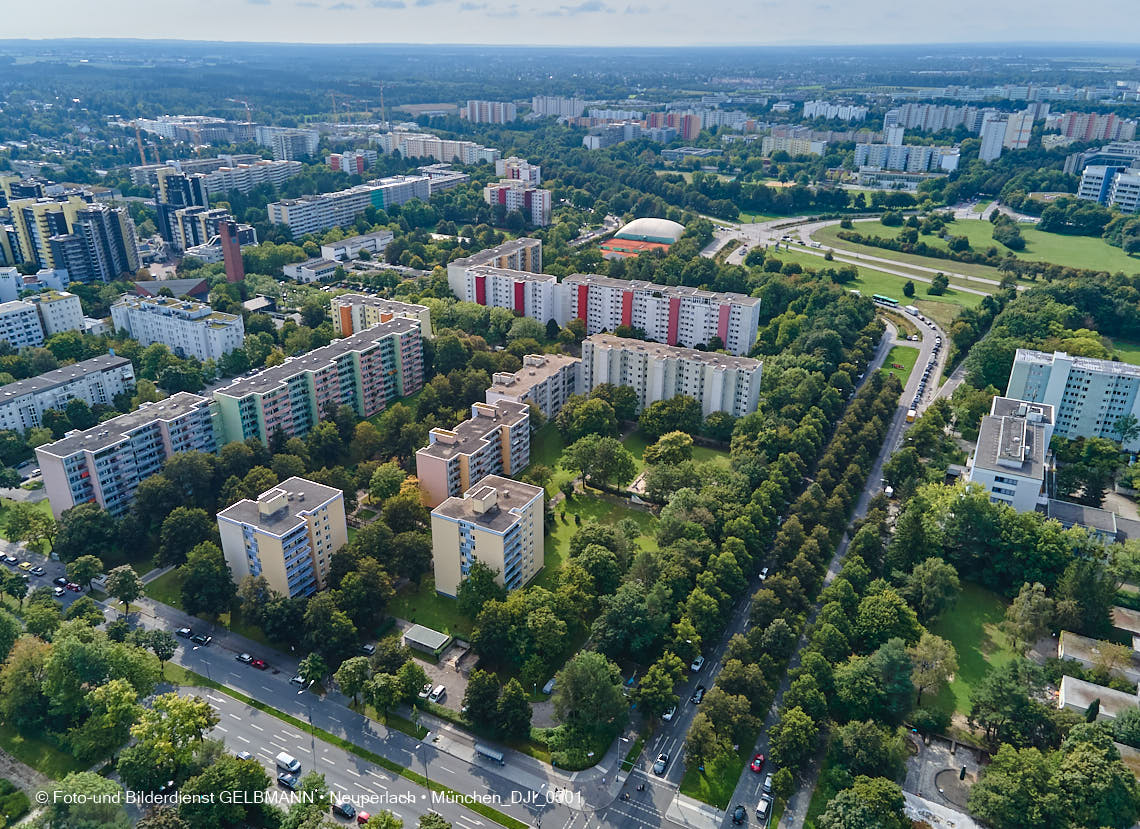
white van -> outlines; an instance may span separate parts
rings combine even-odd
[[[756,814],[761,826],[766,826],[771,816],[772,806],[773,800],[766,794],[762,795],[756,808]]]
[[[285,752],[281,752],[275,757],[276,767],[292,774],[296,774],[300,772],[301,768],[300,762],[293,756]]]
[[[430,702],[439,703],[445,698],[446,694],[445,685],[439,684],[433,689],[429,697]]]

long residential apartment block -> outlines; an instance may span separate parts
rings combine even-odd
[[[476,402],[472,406],[472,417],[451,429],[434,428],[429,433],[429,445],[416,452],[417,475],[424,503],[434,508],[449,497],[460,495],[486,475],[516,475],[529,464],[530,450],[529,405],[503,400],[493,404]]]
[[[303,437],[331,409],[344,405],[352,406],[362,418],[381,412],[390,402],[418,391],[423,385],[422,341],[419,322],[398,318],[363,330],[275,366],[264,369],[251,376],[239,378],[229,385],[214,392],[224,443],[255,438],[266,444],[277,430],[287,437]]]
[[[613,336],[609,334],[595,334],[582,342],[581,389],[585,395],[604,383],[631,387],[638,396],[640,410],[656,402],[683,395],[697,399],[705,416],[717,410],[740,417],[758,408],[762,365],[758,360]]]
[[[231,351],[243,347],[245,337],[244,324],[242,316],[215,311],[208,305],[194,301],[161,296],[147,297],[125,295],[110,308],[114,329],[124,331],[144,346],[161,343],[169,347],[172,352],[181,357],[191,356],[203,361],[210,359],[218,360]]]
[[[457,298],[463,301],[477,302],[477,283],[467,272],[478,267],[484,267],[527,272],[533,274],[542,274],[542,244],[540,239],[525,237],[509,241],[496,247],[483,250],[463,258],[452,260],[448,265],[448,274],[449,286]]]
[[[22,433],[31,428],[41,426],[43,413],[49,409],[63,409],[70,400],[81,399],[91,406],[112,404],[116,395],[134,390],[135,376],[131,360],[115,355],[102,355],[0,387],[0,429],[9,429]]]
[[[426,306],[362,294],[343,294],[332,298],[331,311],[334,329],[339,336],[346,336],[378,324],[398,318],[418,320],[422,336],[429,339],[433,337],[430,316],[430,309]]]
[[[91,502],[117,516],[128,508],[141,481],[158,472],[167,458],[176,453],[188,451],[216,452],[217,447],[209,399],[186,392],[179,392],[161,401],[143,404],[139,409],[103,422],[87,430],[72,432],[60,440],[35,449],[54,516],[58,519],[64,511],[79,504]]]
[[[501,156],[500,150],[488,148],[471,141],[445,139],[430,134],[395,131],[373,136],[369,139],[387,154],[398,152],[405,158],[430,158],[443,163],[456,162],[469,165],[475,165],[482,161],[494,164]]]
[[[694,346],[707,345],[714,336],[718,337],[726,350],[737,355],[747,354],[754,344],[760,319],[761,299],[741,294],[704,291],[690,287],[661,285],[643,281],[630,281],[595,275],[576,274],[567,277],[558,286],[560,310],[558,321],[563,324],[573,318],[580,318],[586,325],[587,334],[615,331],[619,325],[643,330],[648,338],[670,345]]]
[[[1140,367],[1124,363],[1069,355],[1063,352],[1048,353],[1025,349],[1017,349],[1007,388],[1007,397],[1051,405],[1055,413],[1055,434],[1065,438],[1089,437],[1120,438],[1113,431],[1118,421],[1129,415],[1140,417]],[[1140,449],[1140,438],[1132,438],[1123,447],[1130,452]]]
[[[426,176],[392,176],[333,193],[306,196],[270,203],[268,209],[270,221],[288,226],[295,239],[303,235],[350,224],[370,206],[381,210],[416,199],[427,202],[430,196],[430,179]]]
[[[510,591],[522,586],[534,578],[544,565],[543,521],[545,492],[543,488],[491,474],[479,481],[460,497],[449,497],[431,511],[434,576],[437,593],[455,597],[460,584],[467,576],[475,561],[481,561],[497,573],[496,581]]]
[[[217,513],[218,528],[224,554],[235,581],[240,583],[246,576],[264,576],[273,590],[287,597],[308,596],[325,586],[332,555],[348,541],[343,491],[295,476],[260,494],[256,500],[244,499]]]
[[[500,372],[493,375],[493,382],[486,392],[486,403],[491,404],[507,401],[523,404],[534,404],[547,420],[556,417],[570,396],[579,393],[580,359],[567,355],[545,354],[524,355],[522,368],[516,372]]]

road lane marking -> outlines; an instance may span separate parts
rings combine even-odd
[[[359,783],[354,781],[354,785],[363,790],[375,796],[376,792],[370,788]]]
[[[228,729],[225,728],[219,725],[217,725],[214,729],[223,733],[228,733]]]
[[[242,719],[239,715],[232,713],[228,713],[228,717],[229,716],[234,719],[239,721]]]
[[[260,732],[263,732],[264,730],[263,728],[255,724],[249,722],[249,726],[254,729],[255,729]]]
[[[235,738],[247,744],[251,744],[251,741],[246,738],[239,735],[234,735]]]
[[[358,777],[362,776],[357,772],[350,768],[346,767],[343,770],[357,777]]]
[[[444,772],[451,774],[457,773],[445,767],[437,765],[437,769],[441,770]]]

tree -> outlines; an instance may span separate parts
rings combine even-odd
[[[6,488],[11,489],[19,487],[22,481],[22,476],[17,470],[10,467],[4,467],[0,469],[0,488]]]
[[[399,703],[402,697],[401,690],[395,676],[385,673],[378,673],[373,675],[366,685],[364,691],[365,698],[377,711],[383,717]]]
[[[217,521],[209,516],[203,509],[180,506],[174,509],[163,522],[160,534],[161,542],[161,562],[167,565],[180,565],[185,563],[190,550],[203,542],[212,541],[218,543]]]
[[[298,674],[309,684],[319,683],[329,672],[329,667],[323,658],[319,653],[309,653],[298,662]]]
[[[366,656],[359,656],[346,659],[334,674],[334,678],[342,693],[351,696],[355,705],[358,701],[358,697],[371,675],[371,664]]]
[[[622,691],[622,678],[617,666],[600,653],[584,650],[572,657],[557,675],[553,704],[556,717],[574,734],[600,736],[610,733],[622,724],[628,709]]]
[[[404,821],[390,811],[386,810],[382,810],[374,813],[364,825],[364,829],[402,829]]]
[[[1020,654],[1024,654],[1031,646],[1048,633],[1052,627],[1055,613],[1054,601],[1046,595],[1046,588],[1040,582],[1031,585],[1027,582],[1023,584],[1017,596],[1006,610],[1005,619],[1001,628],[1011,637]]]
[[[613,406],[604,400],[597,398],[588,398],[578,395],[571,395],[566,401],[556,418],[557,430],[570,442],[590,434],[603,435],[616,435],[618,423]]]
[[[497,716],[500,690],[500,686],[494,674],[481,669],[475,669],[468,678],[468,682],[463,701],[466,717],[473,723],[477,725],[488,726],[494,723]]]
[[[708,716],[703,711],[695,715],[685,740],[686,761],[690,766],[699,767],[721,754],[725,748]]]
[[[106,585],[109,593],[123,603],[123,615],[129,614],[130,603],[141,596],[143,592],[143,584],[135,570],[129,565],[122,565],[111,570],[108,574]]]
[[[17,600],[22,609],[24,600],[29,590],[29,584],[26,582],[22,573],[4,570],[0,572],[0,588],[6,594],[11,596]]]
[[[52,517],[26,503],[14,503],[9,510],[6,528],[8,539],[14,541],[22,541],[34,546],[41,540],[48,540],[50,545],[55,539],[57,532],[57,525]]]
[[[657,442],[646,448],[643,454],[643,460],[646,465],[664,464],[671,465],[676,465],[692,459],[692,453],[693,441],[691,436],[683,432],[676,431],[663,434]]]
[[[267,579],[263,576],[247,575],[237,587],[237,594],[240,604],[241,613],[246,620],[255,624],[262,625],[266,608],[278,595],[272,590]]]
[[[769,731],[769,736],[773,759],[779,766],[794,769],[801,769],[810,758],[814,750],[819,730],[817,724],[799,707],[781,710],[779,718]]]
[[[1122,762],[1106,726],[1099,724],[1081,724],[1074,726],[1062,744],[1054,778],[1061,800],[1066,806],[1065,814],[1071,825],[1092,827],[1111,826],[1132,826],[1140,815],[1140,786],[1133,774]]]
[[[685,395],[678,395],[669,399],[656,402],[646,408],[639,419],[639,426],[649,439],[655,441],[668,432],[679,431],[692,435],[699,432],[702,420],[700,404],[693,398]]]
[[[937,618],[956,601],[960,588],[957,570],[942,559],[932,557],[916,565],[907,577],[901,593],[916,611],[920,620],[926,624]]]
[[[949,279],[943,273],[938,272],[931,278],[931,282],[927,289],[927,294],[939,296],[944,294],[949,287]]]
[[[160,667],[175,655],[177,648],[177,642],[173,635],[168,631],[155,629],[147,632],[144,640],[139,643],[148,646],[159,661]]]
[[[104,616],[101,609],[90,596],[81,596],[68,607],[64,615],[64,621],[78,620],[91,627],[96,627],[104,623]]]
[[[414,702],[419,692],[429,681],[426,671],[413,659],[408,659],[397,671],[395,675],[399,688],[402,700],[409,702]]]
[[[905,813],[905,801],[900,786],[881,777],[858,776],[852,787],[839,792],[829,803],[825,811],[818,819],[819,829],[911,829],[912,823]]]
[[[370,480],[369,487],[369,497],[373,502],[383,501],[396,495],[400,492],[400,488],[407,475],[394,461],[390,461],[376,468]]]
[[[498,701],[497,723],[500,733],[507,739],[523,739],[529,736],[531,724],[532,710],[522,686],[517,679],[512,677],[505,685]]]
[[[344,612],[335,606],[335,598],[326,592],[313,596],[308,602],[303,616],[304,643],[309,651],[319,653],[329,664],[336,664],[356,650],[358,637],[356,627]]]
[[[899,594],[889,587],[879,592],[866,595],[859,604],[855,624],[855,629],[866,650],[872,650],[893,637],[897,637],[908,643],[916,641],[919,637],[921,630],[916,614]]]
[[[176,779],[181,771],[189,766],[195,749],[219,720],[218,715],[204,699],[196,696],[182,697],[175,693],[167,693],[156,697],[150,707],[142,710],[136,723],[129,731],[135,742],[121,752],[117,768],[124,783],[130,788],[145,791],[152,791],[170,779]]]
[[[475,620],[486,603],[491,600],[502,601],[506,599],[507,590],[497,582],[499,573],[478,559],[472,563],[467,576],[459,585],[456,598],[459,610],[469,619]]]
[[[92,580],[103,572],[104,566],[103,561],[95,555],[81,555],[67,564],[66,571],[68,579],[75,583],[85,586],[90,592]]]
[[[126,798],[122,787],[117,783],[94,772],[83,771],[69,774],[57,783],[46,788],[42,800],[46,804],[37,823],[47,829],[67,827],[71,829],[130,829],[131,823],[125,808]]]
[[[1107,636],[1111,629],[1111,608],[1115,602],[1117,585],[1112,575],[1100,560],[1076,559],[1068,565],[1057,584],[1055,609],[1058,623],[1064,628],[1074,630],[1087,636],[1102,638]]]
[[[367,557],[360,560],[356,568],[344,576],[335,595],[339,608],[345,612],[359,630],[369,630],[383,618],[387,602],[394,594],[391,579],[376,559]]]
[[[418,829],[452,829],[452,824],[436,812],[428,812],[419,816],[418,823]]]
[[[236,590],[228,565],[220,548],[212,542],[207,541],[199,544],[189,551],[185,563],[179,570],[182,577],[181,597],[184,610],[193,615],[205,614],[216,616],[231,609]]]
[[[179,811],[180,815],[191,829],[212,829],[223,826],[240,826],[258,823],[264,806],[259,803],[258,796],[264,791],[271,781],[260,763],[253,759],[243,760],[233,756],[223,756],[184,784],[181,791],[183,798]],[[233,793],[228,797],[217,797],[217,792]]]
[[[891,729],[870,721],[853,721],[840,726],[835,730],[830,749],[833,763],[840,766],[853,776],[864,775],[874,775],[896,779],[901,779],[905,769],[906,745],[900,729]]]
[[[675,667],[679,665],[683,669],[683,665],[677,657],[667,653],[647,670],[635,692],[637,701],[646,718],[656,718],[678,702],[678,696],[674,691],[675,684],[680,678],[675,671]]]
[[[131,728],[141,712],[135,689],[124,679],[115,679],[94,688],[85,696],[85,705],[88,711],[87,719],[71,731],[68,738],[72,749],[83,762],[91,763],[116,751],[127,739]]]
[[[30,602],[24,613],[25,625],[27,632],[49,641],[52,635],[59,626],[62,620],[62,610],[59,604],[52,601],[44,602]],[[11,638],[14,642],[15,635]]]
[[[179,815],[174,807],[151,807],[136,824],[136,829],[190,829],[189,825]]]
[[[911,298],[915,295],[915,286],[913,281],[908,279],[906,283],[904,283],[903,290],[904,297]]]
[[[1053,783],[1049,760],[1036,748],[1017,749],[1009,745],[1002,745],[990,764],[982,771],[978,780],[970,790],[968,805],[971,813],[990,825],[1004,829],[1059,829],[1063,826],[1076,825],[1062,819],[1063,812],[1067,809]]]
[[[953,645],[946,639],[924,631],[919,640],[907,650],[912,666],[911,678],[915,688],[917,701],[921,702],[923,691],[937,689],[943,684],[949,681],[957,670],[957,654]]]
[[[1130,444],[1140,437],[1140,419],[1135,415],[1130,413],[1119,418],[1114,422],[1110,431],[1122,445]]]
[[[585,480],[600,486],[611,484],[623,485],[632,481],[636,474],[636,464],[632,456],[616,438],[588,435],[579,439],[565,450],[563,457],[563,464],[572,469],[578,470]]]

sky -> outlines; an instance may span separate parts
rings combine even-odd
[[[1083,0],[1076,14],[1071,0],[846,0],[52,0],[50,14],[32,0],[4,0],[3,38],[114,37],[317,43],[523,43],[530,45],[891,44],[997,42],[1099,42],[1125,39],[1103,21],[1120,19],[1135,0]]]

